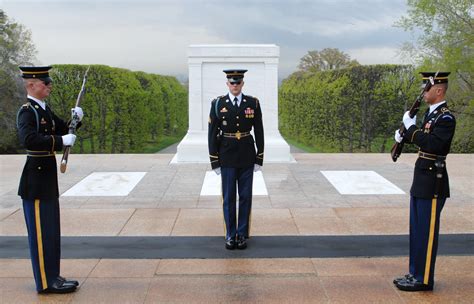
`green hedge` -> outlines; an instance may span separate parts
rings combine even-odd
[[[152,143],[157,143],[165,137],[175,137],[184,134],[187,129],[188,116],[187,91],[174,77],[156,75],[99,65],[92,65],[89,71],[85,94],[81,105],[85,114],[82,127],[77,132],[78,137],[74,149],[75,153],[126,153],[143,152],[144,148]],[[82,84],[82,78],[87,67],[82,65],[55,65],[51,73],[54,83],[53,91],[48,99],[49,103],[54,111],[61,117],[69,117],[71,107],[73,107]]]
[[[388,152],[393,142],[393,133],[400,125],[404,111],[409,108],[420,91],[419,78],[415,73],[413,67],[404,65],[372,65],[370,66],[358,66],[346,69],[309,73],[295,73],[283,81],[279,91],[279,127],[282,134],[288,139],[322,152]]]

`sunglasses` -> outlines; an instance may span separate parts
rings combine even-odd
[[[40,79],[44,84],[46,86],[52,83],[52,79],[48,78],[44,79]]]
[[[230,82],[231,85],[239,85],[243,82],[239,81],[237,82]]]

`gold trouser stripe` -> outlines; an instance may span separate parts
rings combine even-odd
[[[223,218],[224,233],[224,237],[226,240],[226,232],[227,232],[226,228],[226,224],[224,210],[224,205],[223,188],[223,184],[222,171],[221,173],[221,198],[222,208],[223,214],[222,212]]]
[[[250,211],[249,217],[249,221],[248,234],[247,238],[250,238],[251,225],[252,221],[252,208],[251,206],[249,213]]]
[[[436,221],[436,213],[437,199],[433,197],[432,202],[432,207],[430,223],[429,237],[428,244],[426,260],[425,271],[424,280],[423,284],[428,284],[429,280],[430,269],[431,263],[432,252],[434,237],[434,233]]]
[[[44,260],[43,248],[42,237],[41,223],[40,216],[40,200],[36,198],[35,203],[35,211],[36,233],[37,237],[38,255],[39,263],[41,279],[42,281],[42,285],[43,289],[44,289],[48,288],[45,271]]]

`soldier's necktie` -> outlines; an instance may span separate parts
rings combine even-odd
[[[234,97],[233,101],[235,108],[238,108],[238,98],[236,97]]]
[[[422,122],[425,122],[427,119],[430,113],[429,111],[429,107],[426,111]]]

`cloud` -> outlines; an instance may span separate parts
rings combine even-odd
[[[272,43],[280,46],[280,76],[284,77],[295,70],[300,58],[310,50],[319,50],[327,47],[338,48],[363,63],[397,63],[393,56],[398,45],[409,39],[409,35],[391,25],[406,11],[404,0],[380,1],[330,0],[262,1],[241,0],[236,2],[212,0],[202,1],[180,0],[164,0],[160,1],[144,0],[99,1],[59,0],[36,1],[32,0],[4,0],[3,8],[8,15],[32,30],[34,42],[38,50],[38,59],[46,64],[61,63],[98,63],[138,70],[175,75],[187,74],[187,47],[192,44],[235,43]]]

